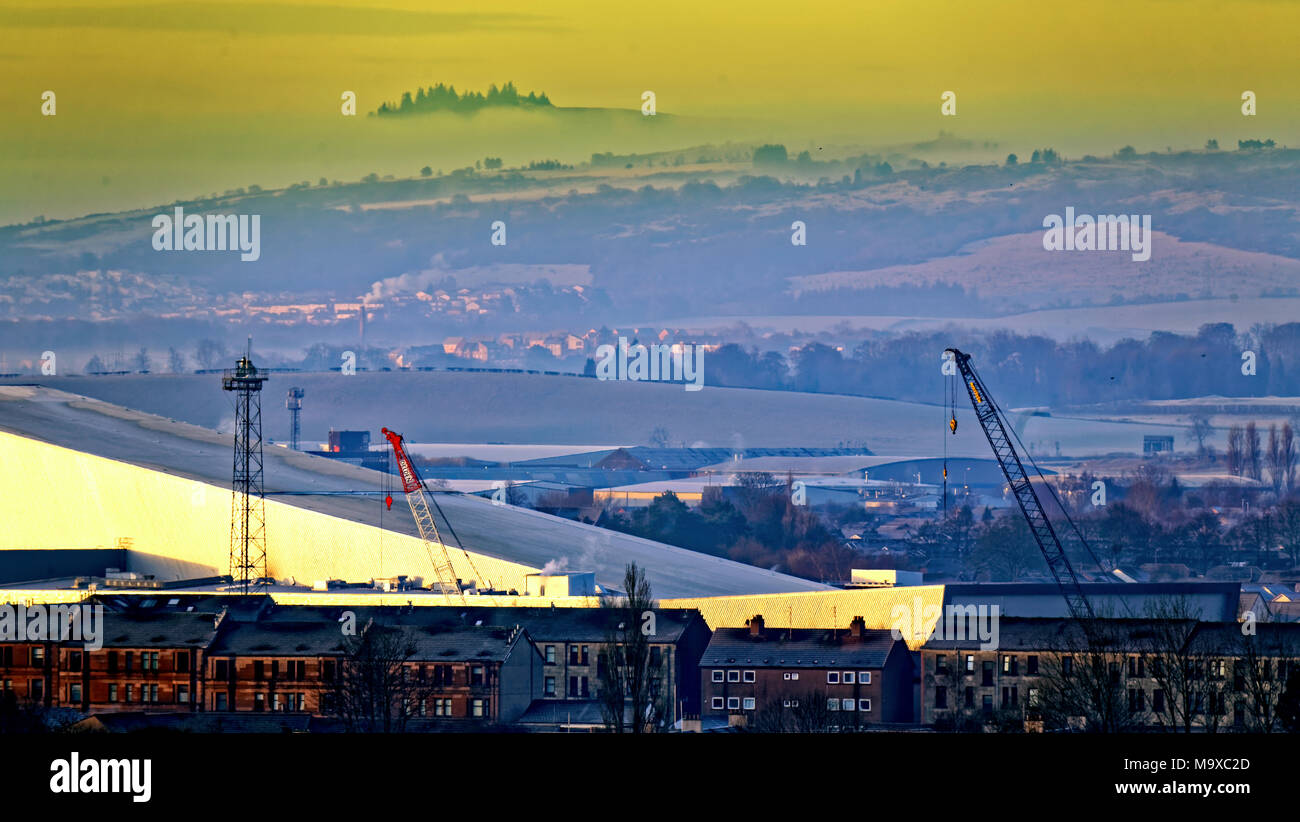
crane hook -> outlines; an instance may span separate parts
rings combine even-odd
[[[949,421],[949,426],[951,433],[955,435],[958,425],[957,420],[954,414]]]

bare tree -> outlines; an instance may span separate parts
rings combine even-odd
[[[829,708],[825,696],[811,690],[795,698],[771,699],[755,712],[755,719],[748,729],[757,733],[830,733],[836,717]]]
[[[1032,709],[1047,730],[1080,730],[1097,733],[1114,733],[1138,730],[1150,724],[1150,714],[1145,697],[1137,703],[1130,693],[1124,671],[1128,658],[1138,652],[1130,622],[1116,620],[1096,621],[1088,633],[1074,623],[1068,623],[1061,651],[1046,658],[1041,668],[1038,695],[1032,699]]]
[[[1205,414],[1198,413],[1191,415],[1189,428],[1186,435],[1189,442],[1195,441],[1197,448],[1197,456],[1203,458],[1207,456],[1206,441],[1213,433],[1213,428],[1209,419]]]
[[[655,603],[649,583],[643,570],[633,562],[626,567],[624,582],[625,596],[605,596],[601,602],[607,622],[606,639],[598,660],[599,699],[606,728],[617,733],[638,733],[664,731],[670,715],[667,702],[666,663],[661,652],[652,643],[655,627]]]
[[[1295,489],[1297,455],[1294,432],[1290,422],[1285,422],[1282,427],[1281,432],[1280,458],[1279,463],[1283,478],[1286,493],[1292,493]]]
[[[1229,473],[1235,476],[1241,476],[1245,467],[1245,438],[1242,429],[1236,425],[1232,425],[1229,429],[1226,446],[1225,457]]]
[[[1285,630],[1274,630],[1274,626],[1266,624],[1256,626],[1252,633],[1234,628],[1237,635],[1233,676],[1233,689],[1237,696],[1237,722],[1244,731],[1256,733],[1275,733],[1283,730],[1279,709],[1287,682],[1287,671],[1297,670],[1300,660],[1300,650]]]
[[[1259,432],[1255,422],[1251,421],[1246,425],[1244,438],[1245,442],[1245,464],[1249,477],[1257,481],[1262,480],[1263,468],[1262,452]]]
[[[343,721],[349,731],[360,733],[399,733],[405,731],[409,718],[420,714],[420,705],[426,704],[432,690],[428,681],[413,675],[408,664],[417,651],[410,629],[382,626],[370,621],[357,635],[344,637],[339,673],[333,687],[331,712]]]
[[[1269,428],[1267,444],[1267,459],[1269,471],[1270,483],[1275,493],[1280,493],[1284,486],[1282,459],[1282,449],[1277,426],[1273,424]]]

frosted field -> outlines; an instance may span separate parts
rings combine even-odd
[[[281,442],[289,438],[289,417],[283,403],[289,386],[303,387],[302,443],[324,442],[329,429],[366,429],[378,440],[381,426],[397,430],[416,443],[567,445],[577,451],[596,443],[647,444],[652,430],[662,425],[674,446],[756,447],[767,446],[822,447],[861,442],[877,454],[942,455],[946,433],[945,412],[942,406],[845,396],[713,387],[690,393],[678,385],[598,381],[594,379],[515,374],[427,372],[379,372],[343,376],[337,373],[275,374],[266,385],[263,402],[264,436]],[[205,427],[229,431],[233,418],[230,396],[221,391],[217,375],[137,375],[133,376],[41,378],[41,384]],[[1014,415],[1022,438],[1034,454],[1054,455],[1058,441],[1062,456],[1081,456],[1140,451],[1144,434],[1174,434],[1178,449],[1187,448],[1182,428],[1176,424],[1137,423]],[[988,445],[969,411],[964,412],[957,437],[947,436],[949,454],[987,457]],[[443,446],[440,455],[459,456]]]

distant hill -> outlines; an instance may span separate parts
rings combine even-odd
[[[426,88],[418,88],[415,93],[404,92],[399,102],[395,103],[384,102],[371,116],[400,116],[449,112],[467,114],[489,108],[554,108],[546,93],[529,92],[526,96],[519,93],[512,81],[499,88],[493,83],[486,93],[470,91],[458,93],[454,86],[440,84]]]

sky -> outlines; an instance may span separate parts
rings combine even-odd
[[[484,155],[505,156],[508,165],[548,157],[580,162],[596,151],[627,152],[728,140],[781,140],[800,147],[825,143],[872,145],[933,138],[940,129],[1023,153],[1045,144],[1069,154],[1104,153],[1129,143],[1144,151],[1200,147],[1211,136],[1226,146],[1244,137],[1269,137],[1296,146],[1300,114],[1299,1],[1107,0],[1078,4],[951,0],[835,2],[662,2],[639,4],[550,0],[546,3],[383,0],[379,2],[133,2],[129,0],[0,1],[0,224],[149,206],[252,184],[273,187],[320,177],[352,181],[369,172],[411,177],[424,163],[449,170]],[[525,91],[545,91],[556,105],[637,110],[643,90],[655,91],[659,112],[677,116],[672,128],[631,126],[605,131],[495,117],[439,116],[395,123],[363,115],[415,86],[443,82],[478,91],[509,80]],[[343,90],[356,92],[360,117],[343,117],[339,110]],[[940,94],[957,94],[957,117],[940,116]],[[1258,115],[1241,116],[1242,91],[1257,93]],[[57,115],[41,116],[41,94],[56,92]]]

